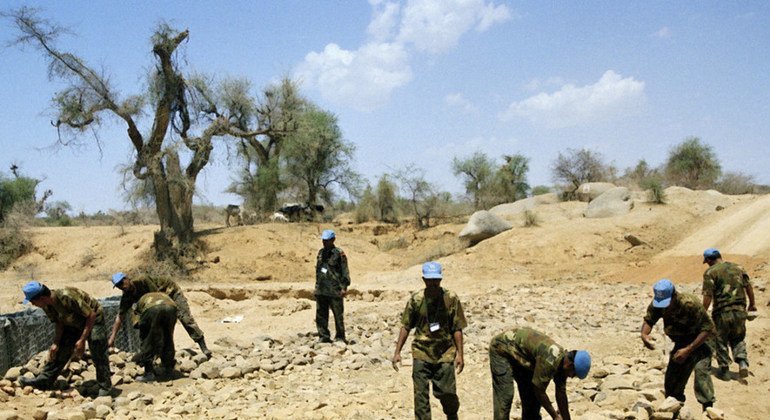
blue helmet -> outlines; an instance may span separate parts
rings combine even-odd
[[[119,284],[127,277],[125,273],[121,272],[117,272],[112,276],[111,281],[113,285],[113,287],[117,287],[118,283]]]
[[[43,290],[44,290],[44,286],[40,282],[36,281],[31,281],[23,286],[22,290],[25,297],[22,303],[26,304],[38,297]]]
[[[321,238],[323,240],[328,240],[335,239],[336,236],[334,230],[329,229],[322,231]]]
[[[436,262],[425,262],[422,267],[422,277],[425,279],[439,279],[439,280],[443,278],[442,271],[442,267],[440,263]]]
[[[653,307],[658,308],[665,308],[669,306],[674,292],[675,288],[672,282],[668,279],[662,279],[655,283],[653,288],[654,292],[654,298],[652,303]]]
[[[591,365],[591,359],[590,355],[587,351],[581,350],[576,352],[573,363],[576,375],[578,378],[583,379],[588,375]]]

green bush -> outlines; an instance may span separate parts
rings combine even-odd
[[[28,233],[19,228],[13,227],[9,228],[0,228],[0,270],[4,270],[10,266],[16,259],[24,255],[32,250],[32,243],[28,236]]]
[[[666,197],[664,189],[661,181],[655,178],[649,178],[641,182],[641,187],[646,190],[648,190],[648,201],[659,204],[666,204]]]

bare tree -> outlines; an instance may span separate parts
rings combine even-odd
[[[400,182],[400,187],[415,216],[415,223],[420,230],[430,226],[430,222],[441,202],[441,195],[434,185],[425,180],[425,173],[423,169],[417,168],[413,163],[398,171],[392,176]]]
[[[493,182],[493,170],[494,162],[487,157],[484,153],[476,152],[471,157],[461,160],[454,157],[452,165],[453,175],[463,177],[466,193],[472,198],[474,209],[481,209],[489,204],[486,199]]]
[[[67,86],[53,97],[57,115],[53,123],[59,134],[59,142],[64,145],[82,140],[84,132],[97,130],[104,117],[115,117],[124,124],[135,153],[132,173],[137,179],[150,182],[160,228],[155,234],[155,251],[159,259],[170,258],[181,265],[180,257],[195,254],[192,203],[196,180],[201,170],[208,164],[215,137],[230,135],[247,140],[263,135],[279,136],[285,126],[274,127],[272,117],[256,118],[256,128],[247,129],[245,121],[253,114],[249,98],[243,96],[243,83],[222,84],[217,91],[210,88],[211,82],[203,77],[185,77],[179,67],[178,48],[189,36],[188,30],[178,31],[165,24],[159,25],[152,37],[152,51],[156,61],[150,76],[148,91],[133,95],[122,95],[111,85],[108,75],[96,70],[75,54],[57,49],[55,40],[67,30],[40,17],[36,9],[24,7],[4,15],[12,20],[19,31],[15,45],[36,47],[49,61],[49,78],[66,81]],[[151,125],[143,129],[140,125],[140,116],[152,115]],[[184,167],[181,156],[189,158]]]

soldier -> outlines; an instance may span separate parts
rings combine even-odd
[[[443,277],[441,264],[434,262],[429,262],[422,265],[422,276],[426,289],[412,293],[401,318],[401,328],[392,361],[393,368],[398,371],[401,358],[401,350],[411,329],[416,329],[412,345],[413,366],[412,371],[415,418],[419,420],[431,418],[429,395],[430,384],[432,383],[433,395],[439,400],[448,419],[458,419],[459,401],[456,391],[455,371],[460,374],[464,367],[463,344],[463,330],[467,325],[460,300],[456,295],[440,286]]]
[[[722,379],[726,379],[729,371],[730,358],[728,347],[732,349],[733,360],[738,363],[740,376],[745,378],[749,375],[747,351],[745,342],[747,310],[755,313],[756,309],[753,288],[748,275],[741,266],[730,262],[724,262],[719,251],[714,248],[707,248],[703,254],[704,258],[703,262],[709,265],[703,276],[703,305],[707,311],[713,300],[712,318],[715,324],[717,333],[716,348],[716,357],[719,368],[717,376]],[[748,296],[748,309],[746,298]]]
[[[326,343],[331,342],[330,333],[328,326],[330,307],[335,321],[335,340],[346,342],[344,319],[344,305],[343,300],[350,285],[350,279],[346,255],[343,250],[334,245],[336,237],[334,230],[324,230],[321,236],[323,248],[319,250],[317,257],[316,268],[315,298],[316,302],[316,316],[315,320],[320,342]]]
[[[685,402],[684,389],[693,370],[695,371],[694,389],[697,400],[701,403],[704,411],[713,405],[715,398],[713,384],[710,374],[710,367],[712,351],[707,341],[715,334],[714,324],[700,301],[692,294],[678,292],[670,280],[662,279],[654,285],[654,299],[648,307],[641,329],[641,338],[647,349],[655,349],[650,336],[652,328],[659,319],[663,318],[665,334],[674,342],[674,347],[671,351],[664,379],[664,392],[666,397],[672,396],[680,401]]]
[[[24,301],[42,309],[50,320],[55,324],[55,334],[53,343],[49,351],[49,358],[41,373],[35,378],[20,378],[20,383],[24,386],[30,386],[40,389],[49,389],[70,360],[79,359],[83,354],[87,340],[96,369],[96,379],[99,386],[98,396],[109,396],[112,390],[111,375],[107,351],[107,330],[102,307],[99,302],[86,293],[76,288],[68,287],[58,290],[51,290],[46,286],[36,281],[32,281],[23,286]]]
[[[210,358],[211,354],[205,343],[204,335],[192,316],[187,299],[183,294],[179,286],[173,281],[165,277],[141,276],[133,279],[121,271],[113,275],[111,280],[114,287],[119,288],[123,293],[120,303],[119,313],[115,320],[108,342],[109,347],[113,346],[115,338],[128,311],[144,295],[151,292],[162,292],[169,296],[176,305],[178,318],[192,340],[198,344],[203,354]]]
[[[509,420],[515,381],[519,388],[519,393],[522,403],[521,419],[541,420],[540,410],[543,406],[553,419],[571,419],[570,415],[566,387],[567,377],[585,378],[590,370],[591,360],[589,353],[585,351],[566,351],[549,337],[542,333],[531,328],[516,328],[493,337],[489,348],[490,366],[493,382],[493,407],[495,420]],[[558,412],[553,406],[546,393],[546,389],[552,379],[555,385],[555,397],[558,407]]]
[[[170,376],[176,363],[175,358],[175,351],[173,339],[175,325],[177,318],[177,307],[173,300],[165,294],[160,292],[151,292],[142,296],[137,303],[135,311],[136,326],[139,330],[141,343],[140,352],[134,356],[134,361],[144,368],[144,374],[136,379],[142,382],[148,382],[156,379],[154,372],[153,365],[156,357],[160,356],[164,377]]]

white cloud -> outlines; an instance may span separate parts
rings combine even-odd
[[[392,2],[379,2],[371,4],[375,8],[373,18],[367,28],[367,33],[371,36],[374,41],[382,41],[392,39],[394,35],[394,31],[398,23],[398,15],[400,11],[400,4]]]
[[[564,83],[563,79],[559,77],[553,77],[543,80],[536,78],[528,82],[524,85],[524,89],[530,92],[535,91],[551,86],[556,86],[563,85]]]
[[[460,93],[453,93],[445,96],[445,103],[449,106],[458,108],[462,110],[466,113],[473,114],[478,113],[478,108],[468,100]]]
[[[362,111],[369,111],[385,103],[393,90],[406,84],[412,79],[412,73],[407,58],[406,52],[401,45],[389,43],[371,43],[363,46],[356,51],[345,50],[334,44],[328,44],[322,53],[312,52],[306,55],[305,60],[294,72],[307,86],[317,88],[324,97],[336,103],[347,105]]]
[[[671,29],[667,27],[663,27],[651,35],[657,38],[663,39],[670,38],[672,35]]]
[[[625,115],[637,111],[644,101],[644,82],[638,81],[631,77],[625,78],[611,70],[607,70],[597,83],[581,87],[577,87],[571,84],[566,84],[559,90],[553,93],[541,93],[521,101],[512,103],[499,117],[503,120],[509,120],[515,117],[522,117],[528,119],[536,124],[554,127],[564,127],[599,121],[613,117]]]
[[[432,53],[438,53],[446,51],[456,46],[460,37],[474,27],[479,31],[483,31],[489,28],[492,24],[505,21],[510,19],[510,12],[505,5],[495,6],[482,0],[412,0],[404,7],[402,20],[397,40],[401,42],[413,44],[417,50]]]
[[[309,52],[304,61],[295,68],[295,75],[309,87],[317,89],[325,99],[360,110],[370,111],[386,103],[393,91],[412,81],[411,61],[418,52],[438,53],[447,51],[457,45],[459,38],[470,30],[484,31],[493,25],[510,19],[511,13],[507,6],[481,0],[407,0],[406,4],[390,0],[369,0],[374,12],[367,28],[369,41],[356,49],[347,50],[334,43],[328,43],[322,52]]]

